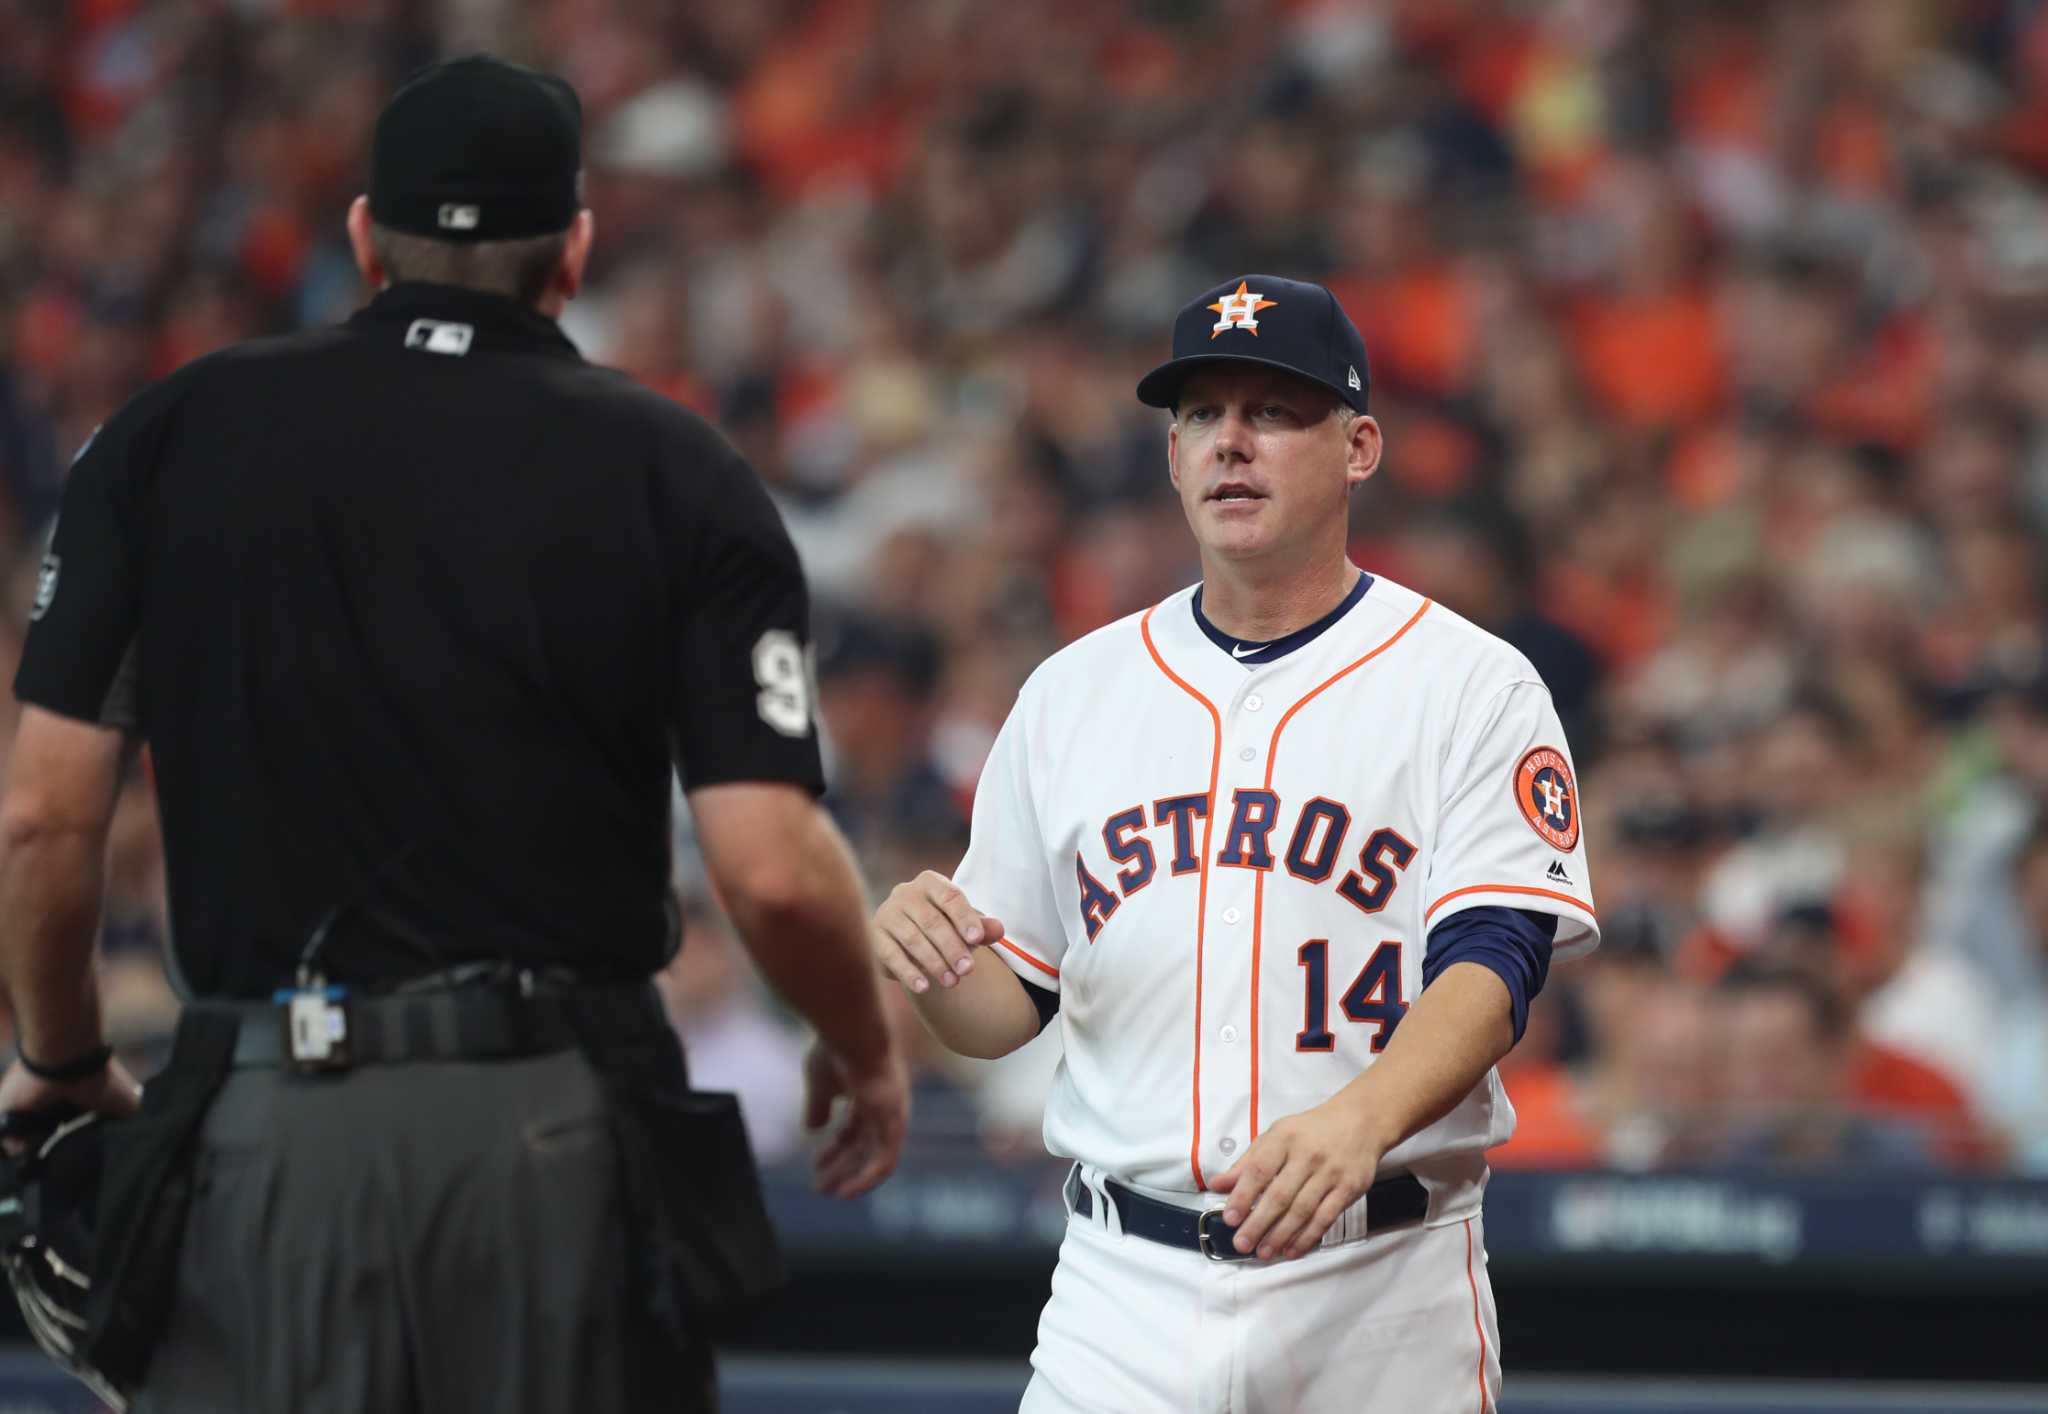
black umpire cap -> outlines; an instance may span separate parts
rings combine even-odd
[[[1198,296],[1180,311],[1174,323],[1171,359],[1148,373],[1137,385],[1137,397],[1148,405],[1169,409],[1176,407],[1180,383],[1195,368],[1222,362],[1247,362],[1286,370],[1325,386],[1360,415],[1366,412],[1369,387],[1367,356],[1361,335],[1332,293],[1321,285],[1256,274],[1235,277]]]
[[[374,134],[369,202],[373,219],[389,229],[456,243],[533,237],[567,229],[580,209],[581,103],[573,88],[560,78],[481,54],[437,63],[408,78],[380,113]]]

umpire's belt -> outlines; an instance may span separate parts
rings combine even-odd
[[[1216,1261],[1243,1261],[1256,1255],[1238,1252],[1232,1243],[1237,1230],[1224,1221],[1222,1208],[1195,1210],[1147,1197],[1109,1178],[1102,1183],[1116,1209],[1123,1232],[1165,1245],[1192,1250]],[[1401,1174],[1375,1182],[1366,1193],[1366,1236],[1423,1220],[1428,1210],[1428,1190],[1412,1175]],[[1080,1180],[1078,1166],[1067,1179],[1075,1213],[1084,1218],[1093,1216],[1094,1202],[1090,1187]]]
[[[589,985],[527,995],[508,987],[477,985],[352,997],[350,1005],[350,1066],[444,1060],[496,1060],[550,1054],[579,1045],[570,1007],[615,1006],[633,1012],[660,1007],[649,983]],[[288,1066],[289,1062],[280,1006],[274,1003],[205,1001],[190,1004],[199,1010],[231,1012],[240,1022],[232,1061],[237,1068]]]

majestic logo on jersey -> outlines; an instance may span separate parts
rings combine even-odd
[[[1571,852],[1580,838],[1577,791],[1571,769],[1561,752],[1549,747],[1539,747],[1528,752],[1517,765],[1513,780],[1514,797],[1525,819],[1542,839],[1560,851]]]
[[[1279,868],[1309,884],[1333,883],[1337,893],[1367,915],[1384,911],[1418,847],[1389,826],[1371,831],[1352,856],[1356,866],[1339,874],[1353,817],[1347,806],[1325,797],[1313,797],[1283,821],[1281,797],[1271,790],[1247,788],[1234,791],[1226,813],[1217,817],[1215,865],[1270,873]],[[1147,886],[1158,872],[1159,852],[1147,835],[1148,815],[1144,805],[1134,805],[1107,818],[1100,834],[1108,859],[1121,870],[1091,870],[1081,852],[1075,852],[1075,874],[1079,910],[1088,939],[1093,942],[1124,899]],[[1196,823],[1210,816],[1208,795],[1200,792],[1155,800],[1150,807],[1149,826],[1169,832],[1159,842],[1160,850],[1170,849],[1167,868],[1174,877],[1199,870]]]
[[[1243,329],[1258,336],[1257,311],[1276,306],[1277,302],[1265,299],[1259,292],[1248,291],[1246,280],[1241,280],[1238,290],[1205,307],[1219,312],[1219,318],[1212,328],[1212,339],[1229,329]]]

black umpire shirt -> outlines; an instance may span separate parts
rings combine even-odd
[[[551,320],[512,300],[441,286],[397,285],[341,327],[241,345],[200,360],[138,394],[89,441],[70,473],[16,683],[20,698],[65,716],[127,728],[149,741],[160,795],[177,969],[196,996],[260,997],[289,982],[308,937],[339,908],[319,960],[330,979],[377,987],[466,961],[498,959],[610,978],[646,976],[668,957],[671,760],[689,788],[745,779],[823,788],[812,716],[805,583],[778,514],[741,456],[701,419],[614,372],[588,365]]]

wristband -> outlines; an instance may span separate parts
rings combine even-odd
[[[113,1047],[103,1044],[81,1057],[63,1064],[45,1065],[34,1061],[23,1051],[17,1051],[17,1057],[25,1070],[31,1075],[48,1082],[63,1084],[89,1079],[104,1071],[114,1055]]]

